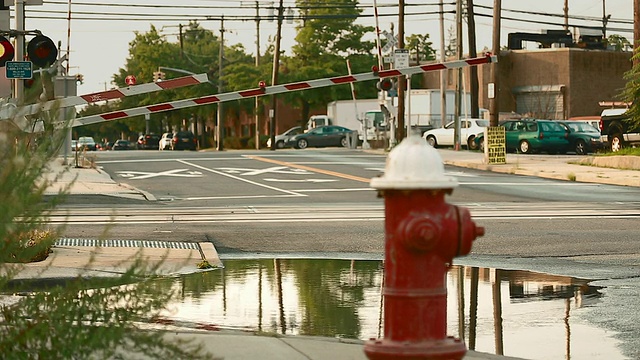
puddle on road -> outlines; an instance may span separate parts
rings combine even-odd
[[[383,332],[381,288],[383,273],[382,262],[369,260],[265,259],[259,260],[224,260],[225,269],[189,275],[174,279],[173,287],[181,293],[181,302],[171,305],[170,318],[186,323],[193,322],[213,324],[221,327],[270,332],[281,334],[351,338],[364,340],[382,337]],[[582,359],[625,359],[612,332],[590,324],[585,312],[603,296],[602,289],[588,285],[588,280],[522,271],[501,270],[485,268],[453,266],[447,274],[448,299],[447,303],[448,335],[463,337],[469,349],[483,352],[532,359],[557,360]]]

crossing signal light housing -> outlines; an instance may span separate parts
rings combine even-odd
[[[394,85],[393,81],[389,78],[387,78],[380,80],[377,84],[377,86],[378,90],[387,91],[391,90],[392,89]]]
[[[14,56],[15,53],[14,48],[10,41],[5,37],[4,36],[0,36],[0,67],[4,67],[7,61],[9,61],[13,60]]]
[[[37,67],[43,68],[52,65],[56,61],[58,53],[56,46],[49,37],[42,35],[38,35],[30,40],[27,46],[27,53],[30,61]]]
[[[165,73],[160,71],[157,71],[153,73],[154,78],[153,79],[154,83],[155,82],[161,81],[165,79]]]

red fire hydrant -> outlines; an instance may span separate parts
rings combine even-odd
[[[389,153],[384,175],[371,180],[371,187],[376,188],[385,200],[385,252],[383,297],[384,305],[384,338],[371,340],[365,343],[364,351],[369,359],[462,359],[467,350],[462,340],[446,336],[446,316],[447,289],[445,283],[447,271],[454,257],[469,254],[474,238],[484,235],[484,228],[475,225],[468,210],[446,203],[444,198],[458,185],[456,180],[444,175],[444,165],[438,152],[419,137],[413,136],[407,138]]]

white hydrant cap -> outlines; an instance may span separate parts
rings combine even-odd
[[[387,158],[384,175],[380,177],[372,178],[370,184],[371,188],[380,189],[451,189],[457,187],[458,183],[455,178],[444,175],[444,165],[440,154],[421,137],[414,135],[406,138],[390,152]]]

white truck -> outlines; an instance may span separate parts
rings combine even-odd
[[[444,122],[442,121],[441,106],[441,93],[439,89],[412,89],[406,97],[405,106],[406,119],[413,125],[431,125],[435,128],[442,127],[454,119],[455,107],[455,90],[445,90],[446,102],[446,118]],[[464,93],[461,103],[461,107],[460,111],[461,117],[470,117],[470,104],[471,100],[470,93]],[[397,98],[394,98],[394,105],[397,105]]]
[[[367,116],[369,112],[381,113],[380,108],[380,101],[377,99],[362,99],[358,100],[345,100],[333,101],[327,105],[327,115],[315,115],[311,116],[307,123],[307,130],[324,125],[337,125],[358,131],[359,140],[363,140],[364,128],[363,119],[369,119],[366,125],[367,129],[367,140],[374,140],[378,135],[376,132],[376,126],[380,127],[381,116]]]

